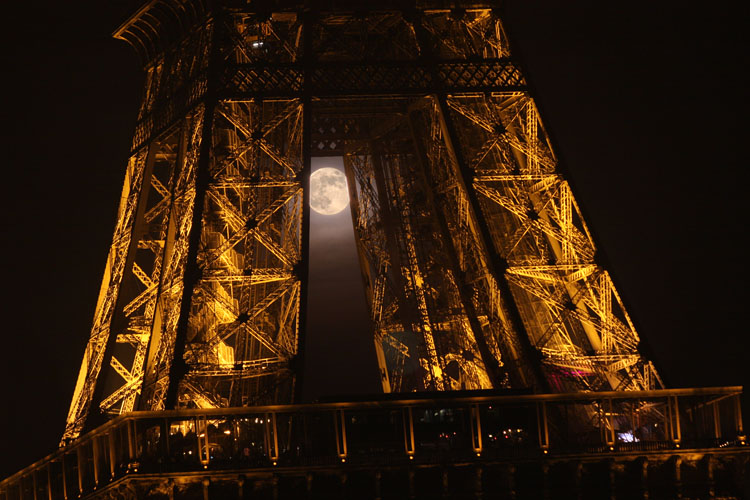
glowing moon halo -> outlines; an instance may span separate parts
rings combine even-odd
[[[310,179],[310,207],[315,211],[323,215],[333,215],[342,211],[349,204],[349,198],[346,177],[340,170],[333,168],[325,167],[317,170],[312,173]]]

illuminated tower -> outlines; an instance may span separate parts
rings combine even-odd
[[[313,156],[343,156],[349,185],[352,215],[382,384],[386,392],[516,388],[558,392],[586,390],[648,390],[662,385],[652,365],[638,353],[639,338],[606,270],[598,263],[595,243],[563,176],[521,71],[512,58],[494,2],[385,1],[317,2],[215,0],[155,0],[144,3],[114,34],[136,49],[146,69],[146,83],[111,247],[91,331],[63,437],[72,440],[108,417],[135,410],[230,407],[292,402],[299,393],[307,284],[310,162]]]

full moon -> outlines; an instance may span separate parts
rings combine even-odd
[[[349,202],[347,183],[345,175],[338,169],[326,167],[318,169],[311,174],[310,181],[310,205],[312,209],[321,214],[326,215],[333,215],[339,213],[346,207]]]

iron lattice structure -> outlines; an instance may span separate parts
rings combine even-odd
[[[519,66],[513,61],[496,6],[489,2],[342,2],[153,0],[141,6],[114,35],[131,43],[145,64],[146,82],[116,225],[89,340],[68,417],[64,440],[73,439],[106,417],[138,409],[207,408],[291,402],[299,392],[306,291],[310,157],[317,155],[344,156],[353,220],[383,388],[386,392],[527,387],[537,391],[648,390],[662,385],[651,363],[638,353],[639,338],[607,271],[596,262],[596,247],[559,165]]]

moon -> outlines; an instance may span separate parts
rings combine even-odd
[[[314,211],[323,215],[333,215],[342,211],[349,204],[349,199],[347,183],[345,175],[339,170],[334,168],[325,167],[317,170],[312,173],[310,179],[310,206]]]

